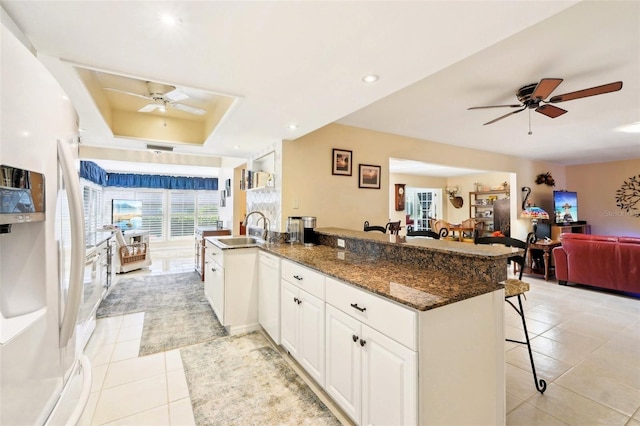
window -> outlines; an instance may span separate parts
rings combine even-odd
[[[111,224],[112,199],[135,200],[142,201],[143,218],[142,229],[150,231],[150,241],[162,241],[189,236],[193,238],[195,226],[213,226],[218,219],[218,191],[197,190],[199,191],[186,190],[142,189],[104,188],[104,202],[102,210],[102,220],[100,224]]]
[[[197,226],[214,226],[219,219],[219,211],[218,213],[219,200],[218,191],[196,191],[196,197],[197,213],[196,218]]]
[[[195,191],[170,191],[170,237],[193,236],[195,229]]]

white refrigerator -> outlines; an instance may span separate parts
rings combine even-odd
[[[91,390],[91,366],[76,342],[77,313],[81,299],[85,256],[83,211],[78,177],[71,143],[77,143],[77,115],[59,85],[46,69],[5,24],[3,19],[0,37],[0,101],[0,164],[8,170],[24,170],[18,174],[28,178],[32,173],[39,179],[26,179],[26,188],[36,180],[44,188],[42,212],[31,214],[28,203],[20,203],[20,212],[12,211],[4,197],[0,220],[4,233],[0,234],[0,425],[75,424],[83,410]],[[68,215],[62,215],[56,210],[68,203]],[[1,188],[6,195],[13,188]]]

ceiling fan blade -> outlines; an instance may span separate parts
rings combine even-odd
[[[561,108],[556,107],[556,106],[545,104],[546,105],[542,105],[535,109],[535,111],[547,116],[551,118],[555,118],[566,113],[567,111]]]
[[[206,110],[190,106],[184,104],[176,103],[169,103],[169,107],[170,106],[175,109],[185,112],[197,115],[204,115],[206,112]]]
[[[525,107],[516,111],[513,111],[509,113],[499,117],[493,120],[483,124],[484,125],[488,125],[496,122],[510,116],[511,115],[518,113],[526,109],[527,108],[525,105]]]
[[[563,79],[551,78],[542,78],[530,96],[531,99],[541,100],[545,99],[562,83]]]
[[[148,104],[138,110],[138,112],[151,112],[156,110],[157,109],[162,107],[162,105],[151,103],[152,104]]]
[[[501,105],[485,106],[471,107],[467,109],[470,110],[481,109],[498,108],[505,107],[516,108],[520,108],[523,106],[520,104],[512,104],[510,105]]]
[[[104,90],[115,92],[137,97],[148,100],[152,100],[152,98],[151,97],[135,93],[125,91],[117,89],[111,88],[104,88]]]
[[[621,81],[616,82],[594,87],[577,91],[555,96],[551,98],[548,102],[552,103],[556,103],[593,96],[617,91],[621,90],[623,83]]]
[[[171,101],[175,102],[179,101],[190,98],[189,97],[186,93],[185,93],[179,89],[175,89],[165,94],[165,97]]]

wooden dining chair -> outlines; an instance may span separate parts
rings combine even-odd
[[[508,279],[504,281],[505,291],[505,301],[511,305],[516,312],[521,317],[524,333],[525,341],[506,339],[508,341],[527,345],[534,381],[537,390],[542,394],[545,392],[547,385],[546,381],[542,379],[538,380],[536,371],[529,337],[522,302],[522,297],[525,292],[529,290],[529,283],[522,281],[522,276],[527,256],[529,245],[535,241],[535,237],[533,233],[529,233],[524,241],[508,237],[482,237],[476,236],[474,240],[476,244],[496,244],[523,249],[522,253],[515,254],[507,259],[519,264],[519,273],[517,279]],[[510,300],[517,297],[518,307]]]
[[[432,230],[439,234],[442,229],[447,229],[447,236],[450,232],[450,225],[447,221],[443,220],[436,220],[433,225],[433,226]]]
[[[368,221],[365,221],[364,224],[364,230],[365,232],[376,231],[384,233],[388,232],[387,231],[386,226],[382,226],[370,225]]]

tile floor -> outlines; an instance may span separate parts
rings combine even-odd
[[[640,300],[582,288],[558,286],[556,282],[525,276],[531,287],[524,304],[538,375],[547,381],[548,387],[543,397],[535,390],[526,346],[505,342],[506,359],[507,425],[619,425],[640,426]],[[99,320],[96,330],[86,349],[93,366],[93,387],[91,396],[80,425],[193,425],[194,421],[179,350],[137,358],[144,314],[134,314]],[[149,270],[132,272],[125,276],[193,271],[193,247],[190,241],[183,246],[175,245],[168,248],[156,247],[153,253],[153,263]],[[506,304],[505,321],[507,337],[521,339],[522,326],[519,316]]]

